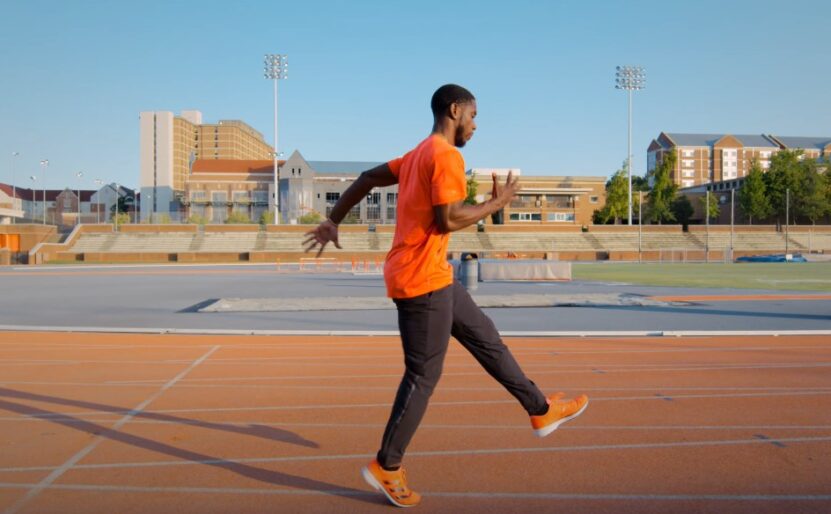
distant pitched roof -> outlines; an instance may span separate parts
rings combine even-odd
[[[822,151],[831,143],[831,137],[802,137],[780,136],[772,136],[778,141],[782,143],[787,149],[816,149]]]
[[[764,135],[715,134],[668,133],[664,133],[678,146],[712,147],[715,143],[726,135],[730,135],[741,141],[745,147],[764,148],[779,148],[776,143]]]
[[[192,168],[192,173],[269,173],[273,174],[273,161],[269,160],[242,160],[220,159],[198,159],[194,161]],[[286,161],[279,161],[281,167]]]
[[[357,174],[383,164],[382,162],[350,161],[307,161],[314,171],[318,173],[337,174]]]

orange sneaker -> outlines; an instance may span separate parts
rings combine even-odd
[[[396,471],[387,471],[382,468],[375,458],[368,465],[362,468],[362,475],[366,482],[374,488],[384,493],[388,500],[394,505],[400,507],[413,507],[419,504],[421,500],[421,496],[409,488],[407,484],[406,475],[403,467]]]
[[[586,408],[588,404],[588,397],[585,395],[581,395],[571,400],[560,400],[564,395],[562,392],[549,397],[549,409],[547,413],[543,415],[535,416],[530,417],[532,427],[535,433],[539,437],[544,437],[548,435],[559,427],[559,425],[580,415]]]

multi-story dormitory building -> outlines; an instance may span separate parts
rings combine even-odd
[[[803,150],[805,158],[822,159],[828,161],[831,156],[831,137],[797,137],[765,135],[692,134],[662,132],[648,147],[647,160],[647,171],[653,171],[671,151],[675,150],[677,159],[671,178],[681,188],[685,188],[714,183],[722,183],[744,178],[749,172],[754,159],[764,171],[770,166],[770,159],[777,152],[784,149],[793,150]]]

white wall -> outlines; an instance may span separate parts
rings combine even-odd
[[[168,111],[140,112],[140,178],[141,200],[140,208],[142,219],[146,219],[154,209],[154,203],[156,212],[168,212],[173,198],[173,113]]]

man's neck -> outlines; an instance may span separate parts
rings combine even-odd
[[[455,132],[455,127],[447,123],[435,122],[431,134],[440,136],[444,138],[448,143],[453,144]]]

